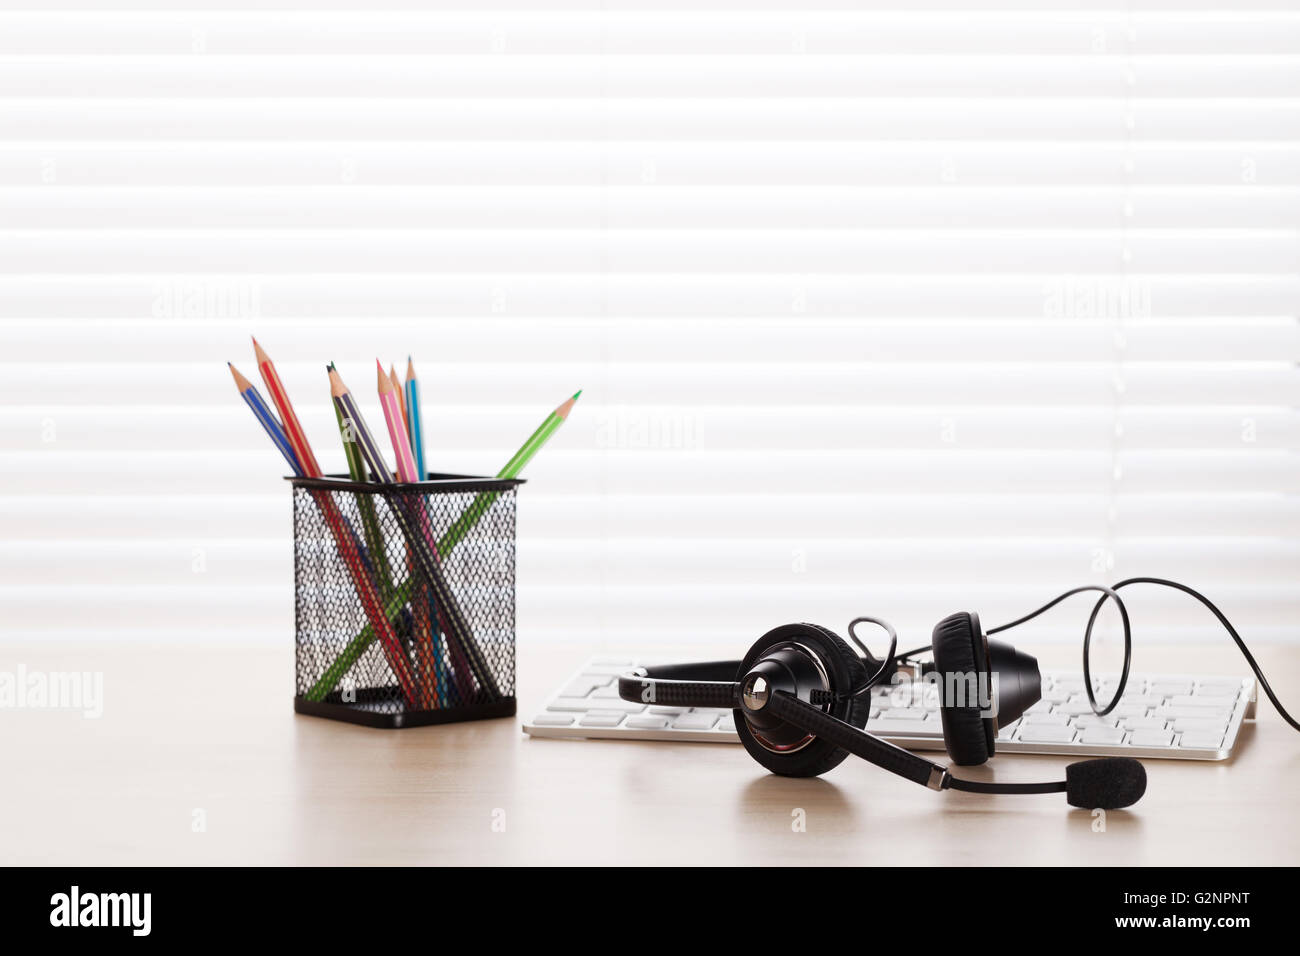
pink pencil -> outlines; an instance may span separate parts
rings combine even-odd
[[[392,381],[377,359],[379,397],[392,442],[396,459],[399,480],[403,482],[420,481],[407,435],[402,413]]]

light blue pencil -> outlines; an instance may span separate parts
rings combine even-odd
[[[409,355],[405,386],[409,437],[415,459],[416,469],[421,481],[426,480],[428,475],[424,444],[422,410],[420,400],[419,382],[414,369],[412,360]]]

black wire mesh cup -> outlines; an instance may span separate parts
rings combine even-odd
[[[515,715],[515,567],[516,491],[522,480],[436,474],[425,482],[384,485],[354,482],[342,477],[293,478],[296,616],[296,712],[374,726],[392,728]]]

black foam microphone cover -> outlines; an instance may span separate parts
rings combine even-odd
[[[1110,757],[1072,763],[1066,767],[1067,801],[1071,806],[1088,809],[1120,809],[1134,804],[1144,795],[1146,787],[1146,773],[1142,763],[1132,758]]]

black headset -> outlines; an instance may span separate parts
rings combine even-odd
[[[871,688],[896,673],[900,664],[913,664],[923,678],[937,689],[945,747],[954,766],[980,765],[994,755],[998,728],[1017,719],[1042,696],[1037,659],[988,636],[1024,624],[1073,595],[1088,591],[1102,592],[1087,622],[1083,645],[1084,685],[1093,711],[1103,716],[1113,710],[1125,691],[1131,655],[1131,633],[1127,609],[1117,591],[1139,582],[1170,587],[1191,595],[1212,611],[1237,643],[1269,699],[1293,728],[1300,727],[1277,699],[1240,636],[1219,609],[1197,591],[1179,583],[1157,578],[1131,578],[1111,586],[1087,585],[1067,591],[1022,618],[984,632],[977,614],[959,611],[936,624],[929,647],[896,654],[897,635],[885,621],[865,616],[850,623],[849,634],[858,651],[830,630],[814,624],[789,624],[773,629],[754,643],[742,660],[679,664],[642,668],[619,677],[618,688],[622,699],[666,706],[733,708],[737,733],[749,754],[772,773],[797,777],[816,776],[831,770],[851,754],[931,789],[1004,794],[1066,793],[1069,804],[1083,808],[1119,809],[1136,803],[1146,791],[1146,773],[1142,764],[1132,758],[1102,758],[1069,764],[1065,780],[1034,784],[1003,784],[961,779],[945,768],[866,732]],[[1124,640],[1124,665],[1112,699],[1102,708],[1094,697],[1089,651],[1093,627],[1107,599],[1118,607]],[[874,658],[855,634],[855,625],[866,622],[879,625],[891,635],[890,650],[882,661]],[[928,649],[930,662],[919,666],[913,656]]]

